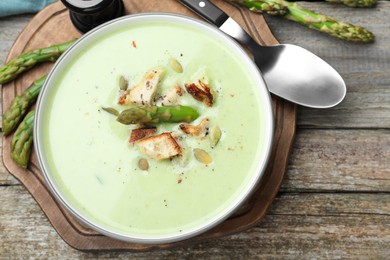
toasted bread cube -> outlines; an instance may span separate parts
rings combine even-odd
[[[181,148],[173,137],[170,133],[166,132],[159,135],[148,137],[140,140],[136,142],[136,143],[140,149],[140,151],[150,158],[157,160],[167,159],[175,156],[181,154]]]
[[[178,85],[175,85],[174,87],[170,89],[155,101],[157,105],[165,106],[169,106],[178,105],[179,98],[185,93],[183,89]]]
[[[192,126],[194,125],[184,124],[180,124],[179,126],[182,131],[187,134],[194,136],[198,136],[198,137],[202,136],[206,136],[208,134],[209,124],[209,120],[208,118],[204,118],[198,125]]]
[[[133,143],[141,139],[151,136],[156,133],[157,129],[155,128],[141,128],[137,129],[133,129],[130,136],[129,143]]]
[[[163,73],[164,72],[162,68],[157,68],[148,72],[145,76],[139,83],[125,91],[125,92],[120,98],[118,103],[122,105],[136,104],[145,105],[152,105],[153,99],[157,89]]]

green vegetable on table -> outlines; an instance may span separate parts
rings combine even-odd
[[[10,107],[4,112],[3,116],[2,127],[3,135],[6,136],[13,132],[21,121],[28,111],[28,108],[33,105],[36,100],[41,89],[48,75],[44,75],[44,76],[34,81],[33,84],[22,93],[14,98],[11,102]]]
[[[141,106],[137,107],[131,108],[121,111],[117,118],[120,123],[128,125],[129,124],[155,124],[163,122],[168,122],[172,123],[179,122],[186,122],[188,123],[194,121],[199,115],[198,111],[191,107],[185,106]]]
[[[54,61],[67,49],[77,40],[75,39],[70,41],[63,43],[47,47],[33,50],[25,52],[9,61],[9,62],[2,67],[0,67],[0,84],[6,83],[16,78],[20,74],[25,71],[30,69],[38,63],[49,61]]]
[[[282,0],[226,0],[228,1],[240,4],[255,12],[266,13],[272,15],[281,16],[289,20],[294,21],[313,29],[323,32],[341,39],[357,42],[373,42],[375,37],[374,37],[373,33],[362,27],[356,26],[345,22],[339,21],[326,15],[318,14],[314,12],[303,8],[297,4]]]
[[[326,2],[335,3],[340,3],[350,7],[371,7],[375,6],[377,1],[375,0],[325,0]]]
[[[11,144],[11,157],[17,165],[23,168],[27,168],[27,167],[31,153],[32,146],[33,140],[33,130],[35,111],[31,110],[25,117],[18,127],[13,137]]]
[[[375,0],[308,0],[306,1],[313,2],[323,1],[327,2],[332,3],[342,4],[349,7],[372,7],[376,5],[377,1]],[[295,0],[290,0],[291,2],[295,2]]]

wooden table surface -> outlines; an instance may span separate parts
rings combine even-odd
[[[339,40],[277,17],[265,16],[276,38],[282,43],[290,43],[302,46],[326,60],[341,74],[346,83],[348,92],[344,101],[335,108],[321,110],[299,107],[296,138],[282,187],[267,216],[255,227],[244,232],[219,239],[170,250],[137,253],[131,252],[80,252],[67,245],[58,235],[28,192],[7,171],[0,162],[0,259],[17,258],[61,258],[65,259],[86,258],[135,258],[139,259],[180,258],[244,259],[265,258],[360,258],[381,259],[390,258],[390,35],[390,1],[379,0],[377,7],[370,9],[355,9],[328,3],[300,3],[305,7],[366,28],[375,33],[376,41],[372,44],[357,44]],[[0,19],[0,63],[4,63],[7,54],[17,36],[33,16],[28,14]]]

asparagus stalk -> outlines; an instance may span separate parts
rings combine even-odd
[[[162,122],[169,122],[173,123],[178,122],[185,122],[189,123],[198,118],[199,114],[194,108],[186,106],[140,106],[121,111],[116,120],[126,125],[131,124],[156,124]]]
[[[350,7],[371,7],[375,6],[377,1],[375,0],[325,0],[326,2],[335,3],[340,3]]]
[[[38,63],[49,61],[54,61],[69,47],[77,40],[75,39],[64,43],[47,47],[39,49],[28,51],[14,58],[2,67],[0,67],[0,84],[6,83],[16,78],[20,74],[25,71],[30,69]]]
[[[34,81],[33,84],[22,93],[14,98],[11,102],[10,107],[4,112],[3,117],[2,127],[3,135],[6,136],[13,132],[28,111],[28,108],[35,102],[46,78],[48,77],[45,74],[44,76]]]
[[[341,3],[347,6],[352,7],[371,7],[375,6],[377,1],[375,0],[326,0],[327,2],[334,3]]]
[[[341,39],[357,42],[364,42],[366,43],[374,41],[374,34],[364,28],[340,21],[328,16],[316,13],[312,11],[302,8],[298,4],[289,2],[284,0],[226,0],[228,1],[237,3],[246,7],[253,11],[262,13],[265,6],[267,6],[266,13],[268,14],[281,16],[289,20],[294,21],[313,29],[324,32]],[[269,10],[274,6],[278,7],[273,9],[273,12]],[[284,11],[277,11],[281,9]]]
[[[323,1],[331,3],[343,4],[343,5],[351,7],[371,7],[375,6],[377,1],[375,0],[305,0],[311,2]],[[291,0],[291,2],[294,2],[299,0]]]
[[[31,110],[26,116],[20,124],[17,129],[11,143],[11,157],[17,165],[23,168],[27,168],[27,167],[31,153],[32,144],[33,140],[33,127],[35,111]]]

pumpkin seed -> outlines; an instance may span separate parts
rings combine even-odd
[[[139,158],[138,165],[139,169],[144,170],[142,171],[147,171],[149,168],[149,164],[147,160],[143,158],[141,158],[140,160]]]
[[[176,72],[178,73],[182,73],[183,71],[182,65],[175,59],[171,59],[169,63],[170,63],[170,67]]]
[[[195,158],[200,162],[204,164],[210,164],[212,162],[212,158],[207,152],[202,149],[196,148],[194,148],[193,151]]]
[[[119,83],[120,90],[125,90],[123,91],[127,90],[128,86],[128,81],[122,76],[120,76]]]
[[[118,112],[115,108],[109,107],[102,107],[103,110],[115,116],[118,116],[120,114],[119,111]]]
[[[209,132],[209,134],[211,142],[211,146],[214,147],[216,146],[220,139],[222,135],[222,132],[220,128],[216,125],[215,125],[213,126],[212,126]]]

